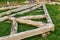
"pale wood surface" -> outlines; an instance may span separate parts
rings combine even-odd
[[[15,18],[16,20],[17,22],[25,24],[32,25],[37,27],[41,27],[45,25],[47,23],[41,22],[34,21],[30,20],[27,20]],[[13,20],[14,18],[15,17],[9,17],[9,20]]]
[[[51,17],[50,16],[45,5],[43,5],[43,9],[46,16],[47,21],[48,23],[52,23]]]
[[[37,4],[31,4],[29,5],[23,5],[11,6],[5,7],[1,7],[0,10],[5,10],[17,8],[26,7],[32,6]]]
[[[6,14],[11,14],[13,12],[17,12],[28,8],[36,6],[36,4],[32,5],[29,6],[27,5],[20,7],[22,8],[12,9],[14,10],[9,10],[0,14],[0,17]]]
[[[19,17],[20,20],[20,18],[23,19],[39,19],[46,18],[46,15],[29,15],[31,16],[27,16]]]
[[[10,16],[15,16],[17,14],[24,14],[26,12],[30,12],[42,6],[41,4],[40,4],[36,6],[26,10],[19,12],[15,14],[9,15]]]
[[[29,37],[36,35],[37,35],[50,31],[53,25],[54,24],[48,23],[50,24],[47,24],[43,27],[42,27],[35,29],[28,31],[23,32],[16,34],[5,37],[1,37],[0,40],[18,40],[23,39]]]

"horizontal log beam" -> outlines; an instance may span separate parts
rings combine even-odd
[[[36,5],[34,4],[30,4],[28,5],[23,5],[11,6],[5,7],[1,7],[0,10],[5,10],[17,8],[25,7],[28,6],[27,7],[32,5]]]
[[[12,25],[11,31],[10,35],[16,34],[18,29],[18,25],[16,20],[14,18]]]
[[[51,30],[54,25],[49,23],[44,26],[36,29],[35,29],[23,32],[16,34],[4,37],[1,37],[0,40],[19,40],[30,37],[41,34],[46,32],[51,31]]]
[[[30,12],[42,6],[42,4],[40,4],[36,6],[26,10],[19,12],[15,14],[9,15],[10,16],[15,16],[17,14],[23,14],[27,12]]]
[[[32,25],[37,27],[41,27],[45,25],[47,23],[40,22],[29,20],[20,19],[13,17],[9,17],[9,20],[13,20],[15,18],[17,22],[25,24]]]
[[[23,19],[39,19],[46,18],[46,15],[33,15],[29,16],[25,16],[17,18],[20,19],[20,18]]]
[[[6,14],[11,14],[12,12],[16,12],[29,8],[36,6],[36,4],[32,5],[28,6],[28,5],[23,6],[20,8],[15,9],[4,12],[0,14],[0,17]]]

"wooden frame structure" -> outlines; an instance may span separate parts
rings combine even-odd
[[[45,4],[42,4],[42,5],[36,5],[36,6],[27,10],[26,10],[19,13],[14,14],[11,16],[11,15],[9,16],[2,17],[0,18],[0,22],[1,22],[7,19],[12,20],[13,21],[12,29],[11,29],[11,32],[9,36],[5,36],[5,37],[0,37],[0,40],[21,40],[22,39],[41,34],[43,35],[45,33],[50,31],[54,31],[54,24],[52,23],[52,20],[51,20],[50,16],[46,7]],[[42,6],[45,14],[44,15],[36,15],[36,16],[25,16],[25,17],[19,17],[19,18],[12,17],[12,16],[15,16],[16,14],[22,14],[26,12],[30,12],[31,10],[35,10],[36,8],[39,8],[41,6]],[[29,25],[32,25],[38,27],[38,28],[31,30],[23,32],[17,33],[17,26],[19,25],[17,24],[18,21],[19,23],[25,23]],[[42,23],[42,22],[35,22],[35,21],[32,21],[30,19],[34,18],[33,19],[37,19],[38,18],[38,19],[45,18],[47,19],[47,24],[46,23]],[[29,22],[31,22],[29,23]],[[39,18],[38,17],[39,17]],[[27,19],[27,20],[26,20]],[[29,20],[28,19],[29,19]]]

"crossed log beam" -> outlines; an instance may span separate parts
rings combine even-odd
[[[40,28],[34,29],[35,30],[25,31],[25,32],[21,32],[21,33],[19,33],[12,36],[12,35],[8,36],[4,38],[4,37],[1,38],[1,40],[20,40],[20,39],[23,39],[28,37],[30,37],[38,34],[41,34],[49,31],[52,31],[52,28],[55,25],[51,24],[51,23],[45,24],[45,23],[42,23],[43,25],[41,25],[41,22],[35,22],[30,20],[26,20],[22,18],[18,18],[17,19],[13,17],[8,17],[7,15],[6,17],[2,17],[6,19],[8,18],[9,20],[14,20],[14,19],[20,23],[26,23],[27,24],[35,26],[34,25]],[[31,17],[30,19],[33,18]],[[29,22],[31,22],[29,23]],[[20,34],[18,35],[18,34]],[[15,35],[17,35],[15,36]],[[34,17],[34,16],[33,17]],[[1,19],[0,19],[1,20]],[[15,38],[16,37],[16,38]]]
[[[25,32],[17,33],[17,31],[16,32],[15,31],[13,32],[14,28],[11,33],[14,35],[10,35],[5,37],[1,37],[0,40],[19,40],[36,35],[42,34],[43,35],[46,34],[46,32],[49,32],[49,31],[54,31],[54,24],[52,22],[51,18],[50,18],[49,14],[46,8],[45,5],[43,5],[43,9],[45,13],[45,15],[24,16],[24,17],[15,18],[15,17],[7,16],[0,18],[0,21],[3,21],[6,20],[6,19],[13,20],[13,23],[15,25],[16,21],[20,23],[24,23],[24,24],[33,25],[33,26],[40,27],[32,30],[26,31]],[[46,18],[48,23],[47,24],[42,22],[33,21],[29,19],[41,19],[41,18]],[[16,35],[15,33],[17,33]],[[15,21],[15,23],[14,22]],[[15,27],[13,26],[13,27]],[[16,27],[17,28],[17,26]],[[35,9],[35,8],[34,8]],[[13,33],[12,33],[13,32]]]
[[[30,12],[42,6],[42,4],[40,4],[36,6],[26,10],[19,12],[15,14],[9,15],[10,16],[14,16],[18,14],[23,14],[27,12]]]
[[[28,19],[26,20],[33,19],[39,19],[46,18],[46,15],[32,15],[28,16],[18,17],[18,19],[26,19],[24,20]]]
[[[14,18],[12,21],[13,21],[11,31],[10,35],[17,34],[18,26],[17,22]]]

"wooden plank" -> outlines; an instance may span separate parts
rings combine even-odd
[[[18,25],[16,20],[14,18],[12,25],[11,31],[10,35],[16,34],[18,29]]]
[[[30,6],[27,5],[23,6],[20,8],[15,9],[4,12],[0,14],[0,17],[6,14],[11,14],[12,12],[16,12],[29,8],[37,6],[36,5],[35,3],[34,5],[30,5]]]
[[[9,15],[10,16],[15,16],[17,14],[24,14],[26,12],[30,12],[42,6],[42,4],[40,4],[36,6],[26,10],[19,12],[15,14]]]
[[[45,26],[35,29],[23,32],[16,34],[4,37],[1,37],[0,40],[18,40],[30,37],[41,34],[46,32],[51,31],[52,27],[53,26],[55,26],[53,24],[49,23],[50,24],[46,24]]]
[[[17,18],[20,19],[20,18],[23,19],[39,19],[46,18],[46,15],[32,15],[28,16],[25,16]]]

